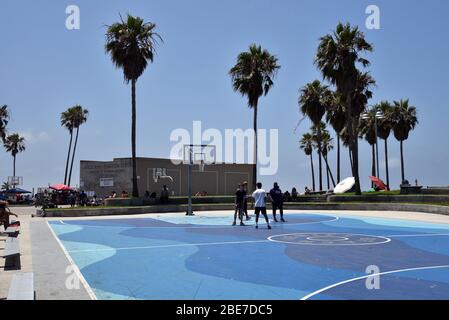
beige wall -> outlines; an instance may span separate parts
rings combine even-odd
[[[119,158],[112,161],[101,162],[99,161],[81,161],[80,166],[80,188],[86,191],[93,191],[100,197],[104,197],[114,191],[120,194],[124,190],[131,192],[132,187],[131,180],[132,175],[131,158]],[[137,169],[139,192],[142,197],[146,190],[159,194],[162,187],[165,183],[176,195],[187,195],[188,189],[187,181],[188,173],[188,166],[182,164],[178,165],[173,164],[170,159],[144,158],[137,158]],[[234,193],[238,184],[243,181],[247,181],[251,186],[252,182],[252,165],[244,164],[215,164],[213,165],[207,165],[204,172],[199,172],[198,166],[193,166],[192,181],[192,194],[205,191],[210,195],[230,195]],[[168,179],[162,179],[155,183],[153,179],[153,168],[165,168],[168,175],[172,177],[174,181],[172,182]],[[113,179],[114,186],[100,186],[100,179]]]

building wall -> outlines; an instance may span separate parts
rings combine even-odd
[[[80,188],[86,191],[92,191],[99,197],[104,197],[115,191],[119,194],[124,190],[131,193],[132,189],[132,166],[131,158],[119,158],[112,161],[81,161],[80,166]],[[137,158],[137,171],[139,192],[142,196],[146,190],[159,194],[164,184],[177,195],[185,196],[188,192],[188,166],[183,164],[176,165],[172,163],[170,159],[144,158]],[[252,165],[244,164],[216,164],[212,165],[206,165],[204,172],[199,172],[198,166],[193,166],[192,177],[192,194],[205,191],[209,195],[233,195],[238,184],[243,181],[247,181],[251,186],[252,182]],[[168,179],[161,179],[156,183],[153,178],[153,168],[165,168],[168,175],[173,178],[173,183]]]

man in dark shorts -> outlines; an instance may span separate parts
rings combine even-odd
[[[236,225],[237,215],[239,216],[240,224],[240,226],[244,226],[243,219],[244,202],[246,197],[246,191],[244,191],[242,186],[240,184],[235,194],[235,205],[234,220],[232,225],[234,226]]]
[[[248,214],[248,199],[247,195],[248,189],[248,182],[246,181],[242,182],[243,190],[245,193],[243,208],[243,211],[246,217],[246,220],[249,221],[251,219]]]
[[[259,216],[260,212],[265,218],[267,225],[267,229],[271,229],[268,218],[266,208],[265,199],[266,195],[266,191],[262,189],[262,183],[258,182],[256,186],[257,186],[257,190],[253,191],[252,197],[254,198],[255,204],[256,225],[256,229],[258,229],[258,224]]]
[[[275,182],[273,187],[270,191],[270,196],[272,203],[273,217],[275,222],[279,222],[278,221],[276,217],[276,212],[278,208],[280,212],[281,222],[285,222],[284,218],[283,217],[283,194],[277,182]]]

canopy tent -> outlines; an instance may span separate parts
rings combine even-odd
[[[56,185],[49,186],[49,188],[57,191],[72,191],[73,189],[69,186],[62,184],[54,184]]]
[[[388,188],[384,183],[383,181],[376,177],[372,176],[369,176],[370,180],[374,183],[374,185],[379,188],[378,189],[386,191],[388,190]]]
[[[10,194],[29,194],[32,192],[19,188],[11,188],[13,189],[9,189],[5,191],[5,193]]]

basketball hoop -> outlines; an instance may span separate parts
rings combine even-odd
[[[192,169],[193,165],[198,165],[198,172],[205,172],[205,165],[215,164],[216,153],[216,149],[215,145],[192,145],[184,145],[183,156],[183,163],[188,165],[188,205],[186,215],[190,216],[194,214],[192,210]]]
[[[23,177],[19,176],[9,176],[7,181],[9,185],[13,187],[13,188],[17,186],[22,186],[23,184]]]
[[[155,183],[159,183],[157,182],[161,179],[168,179],[172,182],[174,181],[172,177],[166,174],[166,168],[153,168],[153,179]]]

